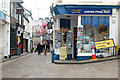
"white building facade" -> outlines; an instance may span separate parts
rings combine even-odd
[[[25,27],[23,37],[23,43],[24,47],[23,50],[27,52],[31,52],[32,46],[32,17],[29,15],[25,14],[24,17],[24,23]]]
[[[1,55],[3,60],[4,56],[6,58],[8,58],[10,54],[10,19],[9,12],[10,14],[9,10],[10,12],[9,8],[10,0],[0,0],[0,57]]]
[[[72,58],[79,58],[78,60],[90,59],[90,56],[92,56],[90,49],[91,49],[91,43],[92,45],[95,41],[107,39],[113,39],[115,44],[120,46],[120,4],[120,0],[114,0],[116,1],[108,0],[94,0],[90,1],[86,0],[56,0],[54,3],[53,9],[54,29],[53,35],[54,37],[53,42],[53,46],[56,54],[60,56],[60,47],[66,47],[66,44],[68,48],[67,42],[68,41],[64,39],[64,34],[69,34],[66,32],[71,31],[73,35],[71,45],[72,52],[70,53]],[[79,51],[78,47],[79,40],[77,40],[79,36],[77,34],[79,33],[75,31],[77,31],[78,27],[83,27],[83,31],[80,33],[83,35],[80,39],[82,43],[79,46],[82,44],[82,50]],[[59,41],[59,39],[56,39],[56,35],[58,34],[56,30],[61,30],[62,32],[61,36],[63,36],[63,38],[61,38],[62,42]],[[60,57],[57,57],[57,59],[60,59]],[[82,53],[84,54],[79,54]],[[105,53],[104,51],[103,53]],[[61,45],[58,45],[59,44]],[[84,57],[86,58],[83,58]]]

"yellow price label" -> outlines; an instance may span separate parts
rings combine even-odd
[[[110,40],[106,40],[97,42],[95,42],[96,49],[106,48],[113,47],[115,46],[113,40],[111,38]]]

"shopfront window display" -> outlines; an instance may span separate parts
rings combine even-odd
[[[81,50],[82,53],[91,53],[91,48],[93,44],[94,46],[94,42],[97,41],[109,39],[109,27],[108,27],[103,24],[100,25],[96,27],[89,24],[86,24],[84,27],[84,32],[83,30],[84,34],[83,42]],[[99,52],[104,53],[109,53],[109,49],[100,49]]]

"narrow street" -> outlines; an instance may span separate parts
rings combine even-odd
[[[96,63],[84,64],[57,64],[51,63],[50,57],[51,59],[51,55],[50,53],[45,56],[46,55],[40,54],[42,55],[38,55],[35,53],[31,54],[30,54],[26,56],[24,56],[20,58],[8,61],[3,63],[2,66],[2,74],[3,72],[2,77],[5,78],[117,78],[118,76],[118,60],[107,61],[103,62]]]

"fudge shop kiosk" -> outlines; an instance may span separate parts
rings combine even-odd
[[[116,13],[118,8],[120,8],[120,7],[116,6],[92,5],[55,5],[57,6],[53,7],[54,16],[53,41],[53,46],[55,55],[54,56],[54,60],[67,60],[71,59],[79,61],[84,60],[88,60],[92,58],[92,44],[94,46],[96,41],[105,40],[111,39],[112,38],[116,44],[116,40],[115,35],[118,33],[115,33],[116,29]],[[101,54],[111,56],[113,55],[113,49],[109,48],[102,48],[104,49],[95,50],[98,54],[99,55]]]

